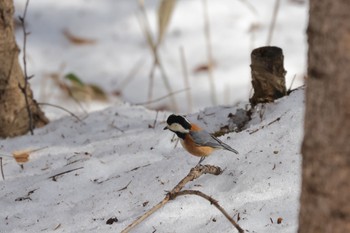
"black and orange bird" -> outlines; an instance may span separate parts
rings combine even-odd
[[[213,153],[216,149],[224,149],[232,152],[238,154],[238,151],[232,148],[205,130],[201,128],[197,125],[188,121],[184,116],[172,114],[168,117],[167,122],[167,126],[163,129],[165,130],[167,129],[175,133],[180,139],[180,141],[185,150],[186,150],[191,154],[195,156],[201,157],[199,164],[208,156]]]

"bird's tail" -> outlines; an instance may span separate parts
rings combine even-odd
[[[236,154],[240,154],[239,153],[238,151],[234,149],[230,146],[226,144],[217,138],[215,137],[212,138],[214,139],[220,144],[221,148],[232,152]]]
[[[221,144],[223,148],[224,149],[225,149],[232,152],[236,154],[239,154],[239,152],[228,145],[222,142],[221,143]]]

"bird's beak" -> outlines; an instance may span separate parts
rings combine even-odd
[[[168,126],[165,126],[163,130],[167,130],[168,128]]]

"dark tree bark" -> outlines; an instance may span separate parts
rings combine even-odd
[[[20,135],[28,132],[30,126],[29,123],[29,116],[26,107],[25,99],[19,85],[24,86],[24,76],[18,61],[19,50],[16,43],[14,35],[13,15],[14,11],[13,2],[12,0],[0,0],[0,137],[10,137]],[[32,112],[33,126],[38,127],[45,125],[48,121],[43,112],[42,112],[33,98],[32,92],[29,85],[27,87],[27,94],[29,102],[29,106]]]
[[[304,140],[302,147],[303,163],[301,204],[299,219],[299,233],[341,233],[350,232],[350,0],[345,0],[310,0],[310,15],[308,31],[308,42],[309,46],[308,57],[308,75],[306,97],[305,129]]]
[[[285,83],[285,76],[286,72],[284,68],[284,58],[283,54],[282,49],[277,47],[271,46],[265,46],[253,50],[251,54],[251,63],[252,85],[254,90],[254,94],[250,101],[253,106],[259,103],[273,102],[274,100],[282,97],[287,94]]]

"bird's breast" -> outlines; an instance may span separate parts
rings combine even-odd
[[[191,137],[187,134],[184,139],[180,139],[180,141],[183,147],[191,154],[195,156],[200,156],[198,157],[206,156],[210,155],[214,150],[214,148],[206,146],[199,146],[195,144]]]

